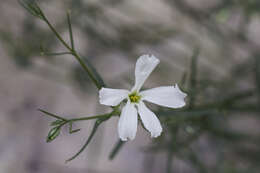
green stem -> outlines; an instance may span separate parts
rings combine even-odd
[[[117,114],[121,113],[116,110],[113,111],[109,113],[99,115],[84,117],[77,118],[67,119],[62,117],[46,111],[41,109],[37,109],[41,112],[45,114],[54,118],[59,119],[64,121],[65,122],[61,124],[64,125],[71,122],[81,121],[95,119],[101,119],[108,118],[112,116],[119,115]]]
[[[53,26],[52,26],[44,14],[42,12],[43,19],[55,35],[62,43],[71,53],[73,51],[70,47],[63,39]]]
[[[54,118],[59,119],[64,121],[68,121],[68,120],[64,118],[59,116],[46,111],[41,109],[38,109],[39,111]]]
[[[196,101],[197,91],[197,66],[198,62],[199,50],[198,48],[195,48],[193,52],[193,54],[191,58],[191,66],[190,83],[188,84],[190,84],[189,88],[190,94],[189,98],[190,96],[189,105],[189,109],[192,109],[194,106]]]
[[[98,128],[102,123],[103,122],[110,118],[111,115],[112,117],[112,113],[111,112],[110,116],[106,117],[102,117],[97,119],[91,132],[87,140],[80,150],[73,156],[67,160],[66,159],[66,163],[74,159],[85,150],[88,145],[92,139]]]
[[[166,169],[166,173],[171,173],[172,171],[172,167],[173,157],[173,153],[174,155],[173,151],[170,150],[167,156],[167,162]]]
[[[67,14],[67,19],[69,27],[70,39],[71,43],[71,47],[74,51],[75,50],[74,47],[74,41],[72,28],[71,23],[70,15],[70,11],[68,11]]]
[[[46,52],[42,52],[41,55],[52,56],[56,56],[65,55],[69,55],[67,54],[71,55],[71,52],[60,52],[56,53]]]
[[[83,152],[90,142],[94,135],[97,129],[100,124],[96,123],[95,124],[91,132],[91,133],[86,142],[78,152],[73,156],[65,161],[65,163],[66,163],[76,158],[79,154]]]
[[[71,53],[77,60],[83,68],[88,74],[91,79],[98,89],[101,89],[102,87],[102,86],[94,76],[91,71],[86,65],[82,59],[80,57],[76,51],[67,44],[56,30],[51,24],[43,13],[44,12],[41,12],[42,14],[43,19],[55,35],[58,39]]]
[[[70,119],[66,122],[72,122],[81,121],[95,119],[104,118],[106,118],[117,115],[112,112],[111,113],[99,115],[87,117],[76,118]]]
[[[88,74],[91,79],[99,90],[103,87],[102,86],[94,76],[87,66],[86,66],[84,62],[80,57],[74,50],[72,53],[72,56],[73,54],[76,59],[77,59],[80,64]]]

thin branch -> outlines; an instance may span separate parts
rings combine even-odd
[[[72,50],[75,50],[74,45],[74,41],[72,28],[71,23],[71,16],[70,18],[71,11],[68,11],[67,14],[67,18],[69,29],[70,36],[71,46]]]
[[[60,52],[56,53],[46,52],[41,52],[41,55],[44,56],[44,55],[47,56],[54,56],[67,55],[71,55],[71,52]]]
[[[92,72],[87,66],[84,62],[83,60],[75,50],[67,44],[61,36],[52,25],[44,14],[40,8],[39,9],[39,10],[42,16],[43,21],[44,21],[55,35],[58,39],[70,52],[76,59],[80,64],[82,67],[87,73],[92,81],[96,86],[99,90],[100,89],[105,85],[101,83],[95,78],[95,76]],[[100,78],[102,78],[99,75],[97,76]]]
[[[54,114],[46,111],[42,109],[39,109],[37,110],[45,114],[54,118],[63,120],[64,121],[68,121],[68,120],[64,118]]]
[[[198,48],[195,48],[193,52],[192,59],[191,57],[190,78],[189,88],[190,94],[189,107],[191,110],[194,106],[196,100],[197,90],[197,66],[198,62],[199,50]]]
[[[100,125],[105,121],[111,117],[106,117],[108,118],[101,118],[97,119],[91,132],[86,142],[78,152],[73,156],[64,162],[66,163],[73,160],[74,159],[80,154],[83,152],[90,142],[91,141],[99,126]]]
[[[114,111],[113,111],[110,113],[103,114],[99,115],[84,117],[78,118],[66,119],[62,117],[52,113],[46,111],[41,109],[37,109],[41,112],[47,115],[57,119],[60,119],[66,122],[65,124],[70,122],[83,121],[87,120],[96,119],[106,118],[117,115],[119,113]]]
[[[95,119],[105,118],[117,115],[113,113],[113,112],[111,113],[98,115],[94,116],[84,117],[78,118],[74,118],[67,121],[71,122],[81,121]]]

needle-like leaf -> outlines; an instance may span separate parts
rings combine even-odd
[[[66,121],[68,120],[64,118],[54,114],[46,111],[42,109],[38,109],[38,110],[46,115],[51,116],[51,117],[65,121]]]
[[[41,52],[41,55],[44,56],[54,56],[67,55],[71,55],[71,52],[61,52],[55,53],[45,52]]]
[[[57,136],[58,137],[60,133],[61,127],[59,126],[55,126],[57,127],[53,127],[49,132],[47,137],[46,142],[50,142],[54,140],[54,138],[55,140]]]
[[[111,117],[107,117],[105,118],[101,118],[97,119],[91,132],[87,140],[80,150],[73,156],[64,162],[66,162],[66,163],[73,160],[74,159],[80,154],[83,152],[90,142],[91,141],[99,126],[99,125],[103,124],[101,123],[103,122],[110,118]]]
[[[189,101],[189,108],[191,109],[194,105],[196,99],[197,85],[197,65],[198,61],[199,49],[197,48],[195,48],[193,52],[193,55],[191,59],[190,76],[190,81],[189,92],[190,90],[189,96],[190,100]]]
[[[43,20],[43,15],[39,7],[35,1],[31,0],[18,0],[18,1],[23,8],[27,10],[30,14]]]
[[[126,142],[122,141],[119,139],[119,140],[115,145],[109,156],[109,159],[112,160],[113,160],[118,153],[121,148],[123,147]]]
[[[71,21],[71,17],[70,14],[71,16],[71,11],[69,11],[71,10],[67,11],[67,20],[69,28],[70,39],[72,51],[73,50],[75,49],[74,45],[74,41],[72,29]]]

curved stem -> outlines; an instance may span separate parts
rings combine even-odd
[[[85,143],[79,151],[73,156],[65,161],[65,163],[66,163],[74,159],[81,153],[83,153],[81,152],[85,150],[85,148],[86,148],[93,137],[99,125],[100,124],[96,123],[95,124],[90,134],[90,135]]]

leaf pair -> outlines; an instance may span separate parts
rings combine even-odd
[[[21,5],[23,7],[32,15],[41,19],[42,20],[44,20],[44,16],[40,8],[35,1],[36,0],[19,0],[19,2]]]
[[[81,130],[79,129],[77,129],[73,130],[72,126],[72,122],[63,118],[61,118],[58,116],[50,113],[43,110],[39,110],[42,112],[46,114],[47,115],[57,118],[57,120],[56,120],[52,122],[51,122],[50,126],[54,126],[55,127],[51,128],[47,136],[46,141],[47,143],[51,142],[55,139],[60,135],[61,128],[66,124],[68,123],[69,125],[69,132],[70,134],[75,133]]]
[[[46,143],[47,141],[48,143],[52,141],[58,137],[60,133],[61,127],[62,126],[58,126],[54,127],[50,130],[46,139]]]

